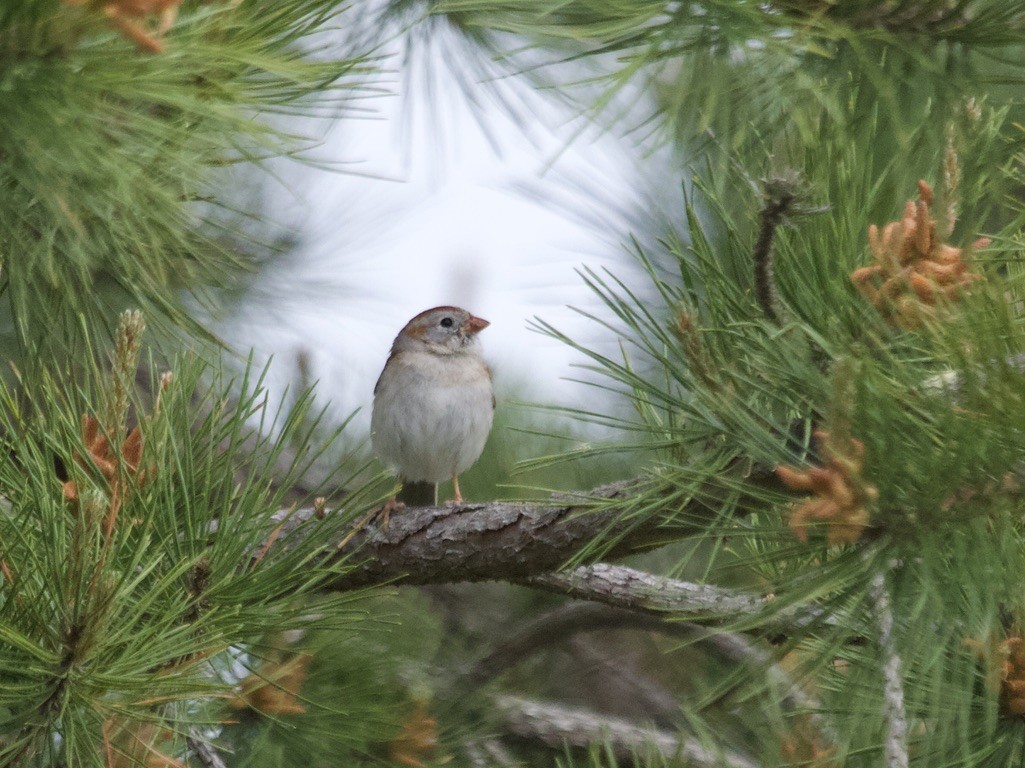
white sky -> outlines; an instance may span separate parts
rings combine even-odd
[[[273,263],[261,276],[241,311],[217,330],[237,350],[255,349],[258,359],[274,355],[272,387],[293,380],[295,355],[301,347],[310,353],[319,396],[329,398],[339,416],[361,407],[355,429],[367,430],[372,389],[396,332],[417,312],[442,303],[462,306],[493,323],[480,337],[500,389],[539,402],[575,403],[598,397],[594,389],[564,380],[581,374],[569,366],[576,359],[564,345],[527,329],[535,314],[576,337],[615,353],[615,336],[569,310],[569,305],[602,314],[600,303],[573,270],[581,266],[606,267],[635,283],[644,281],[623,246],[631,232],[630,209],[639,205],[639,191],[678,181],[659,182],[669,164],[662,153],[645,156],[628,141],[585,125],[568,110],[535,93],[528,83],[506,82],[503,87],[524,99],[534,116],[522,127],[501,109],[486,110],[482,129],[480,107],[470,106],[448,67],[436,67],[430,104],[417,92],[374,99],[374,119],[342,119],[332,126],[315,156],[361,174],[331,172],[293,163],[275,165],[278,178],[264,203],[271,217],[300,236],[294,256]],[[541,192],[543,196],[522,194],[523,187]],[[487,101],[487,85],[476,95]]]

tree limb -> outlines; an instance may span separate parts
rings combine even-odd
[[[602,542],[593,559],[613,559],[661,546],[682,536],[679,521],[682,515],[714,514],[701,502],[692,500],[682,506],[667,504],[667,511],[640,517],[611,502],[628,501],[643,481],[632,480],[603,486],[591,491],[558,497],[549,502],[494,502],[436,507],[411,507],[391,515],[387,528],[371,523],[338,536],[339,548],[328,556],[329,564],[345,563],[353,565],[325,584],[324,589],[342,591],[392,582],[414,585],[495,580],[518,581],[558,570],[597,540]],[[271,550],[302,546],[305,531],[318,517],[314,509],[280,510],[271,520],[282,528]],[[776,483],[768,473],[765,484]]]
[[[696,584],[662,577],[624,566],[598,563],[564,572],[549,573],[520,580],[523,584],[577,598],[596,601],[636,611],[682,613],[692,618],[729,618],[760,613],[770,601],[770,598],[706,584]]]
[[[187,745],[192,754],[203,768],[227,768],[227,764],[214,748],[203,736],[198,729],[192,728],[186,738]]]
[[[577,747],[607,744],[618,759],[627,760],[653,752],[666,760],[679,760],[691,766],[714,768],[756,768],[756,763],[740,754],[713,751],[697,743],[670,732],[651,728],[645,728],[625,719],[601,715],[583,709],[506,695],[494,697],[495,709],[508,732],[519,737],[537,740],[556,748],[562,748],[567,744]]]
[[[343,560],[355,565],[324,585],[327,590],[347,590],[391,582],[422,584],[495,580],[517,580],[558,569],[588,544],[601,537],[607,543],[600,553],[604,557],[618,557],[664,544],[667,536],[659,527],[667,518],[656,516],[643,520],[625,515],[622,509],[606,505],[610,501],[629,498],[637,481],[614,484],[548,503],[503,501],[455,506],[407,508],[391,516],[387,529],[372,523],[338,538],[342,546],[328,557],[331,564]],[[277,512],[274,522],[283,524],[275,547],[301,547],[305,526],[316,518],[313,509]],[[607,502],[596,511],[594,502]]]
[[[659,576],[625,566],[605,563],[597,563],[568,571],[548,573],[522,580],[518,583],[584,600],[593,601],[630,610],[675,618],[685,617],[690,621],[735,621],[746,617],[762,619],[761,626],[786,632],[817,622],[834,625],[837,618],[823,615],[815,606],[787,607],[773,615],[773,596],[760,595],[708,584],[698,584]]]

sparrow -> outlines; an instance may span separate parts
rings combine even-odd
[[[463,502],[457,478],[481,456],[492,423],[495,404],[491,371],[482,356],[478,335],[489,322],[455,306],[440,306],[420,312],[405,325],[395,338],[388,358],[375,386],[371,425],[373,450],[386,463],[396,469],[405,486],[426,483],[433,484],[433,499],[437,505],[437,482],[452,479],[455,503]],[[399,498],[414,503],[413,494],[404,494]]]

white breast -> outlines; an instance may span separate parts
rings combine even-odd
[[[476,354],[441,355],[418,351],[404,351],[393,356],[382,374],[375,396],[371,423],[374,451],[385,461],[395,467],[404,480],[437,482],[448,479],[470,467],[481,454],[491,426],[493,414],[493,394],[490,376],[482,359]]]

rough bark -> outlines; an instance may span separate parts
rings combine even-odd
[[[573,597],[640,611],[682,613],[694,618],[734,618],[761,612],[769,602],[769,598],[711,585],[686,582],[657,576],[629,567],[600,563],[588,566],[582,566],[571,571],[545,574],[524,580],[524,584]]]
[[[562,572],[553,572],[521,580],[522,584],[572,597],[659,616],[678,618],[685,617],[688,621],[723,622],[758,617],[762,627],[786,633],[813,623],[835,624],[836,617],[823,615],[816,606],[800,606],[774,610],[772,595],[755,594],[709,584],[698,584],[659,576],[626,566],[603,563],[598,563]]]
[[[343,590],[393,582],[413,585],[490,580],[519,580],[560,568],[598,537],[605,543],[594,552],[603,558],[614,558],[665,544],[668,535],[658,527],[666,520],[656,515],[642,520],[625,514],[621,508],[610,508],[607,502],[629,498],[635,482],[622,482],[546,503],[528,502],[495,502],[445,507],[406,508],[391,515],[387,528],[375,521],[339,539],[339,548],[329,557],[333,561],[344,559],[353,566],[325,585],[326,589]],[[275,546],[302,546],[304,526],[317,514],[312,508],[279,513],[282,524]],[[606,502],[596,509],[595,502]]]
[[[332,564],[343,561],[352,566],[324,585],[326,589],[339,591],[386,583],[415,585],[495,580],[520,581],[561,569],[589,547],[591,561],[615,559],[663,545],[686,535],[686,528],[679,523],[683,516],[714,515],[707,505],[693,500],[684,505],[668,503],[664,512],[629,513],[627,504],[642,482],[634,480],[606,485],[588,492],[561,496],[546,502],[496,502],[435,507],[413,507],[391,514],[387,527],[374,520],[339,536],[338,547],[329,557]],[[275,522],[280,524],[273,547],[302,547],[305,528],[319,513],[311,508],[278,512]],[[555,589],[554,583],[537,585]]]
[[[594,744],[607,744],[618,759],[629,760],[638,755],[655,754],[666,760],[677,760],[691,766],[714,768],[756,768],[755,762],[739,754],[716,752],[672,732],[643,727],[624,719],[599,715],[583,709],[545,702],[539,702],[512,696],[498,696],[494,698],[495,709],[506,730],[516,736],[540,741],[555,748],[562,748],[567,744],[577,747],[587,747]]]

